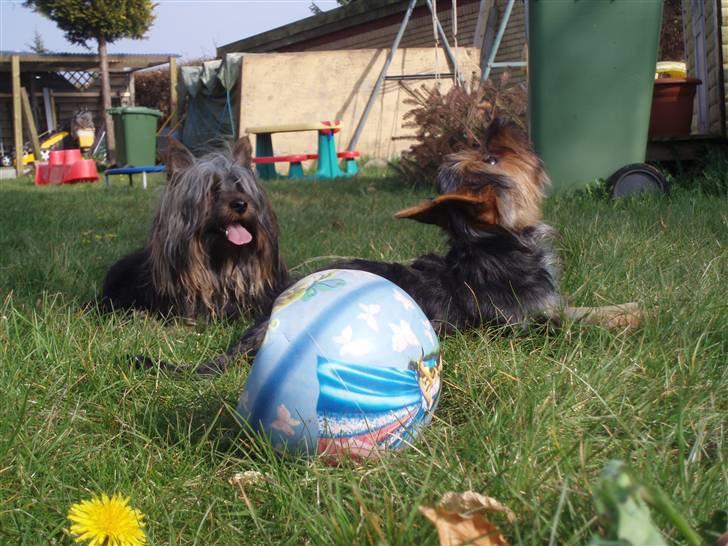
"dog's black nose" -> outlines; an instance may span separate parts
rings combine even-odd
[[[238,200],[231,202],[230,207],[236,212],[241,214],[245,212],[247,210],[248,206],[247,202],[242,200]]]

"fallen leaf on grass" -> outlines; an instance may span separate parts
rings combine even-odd
[[[420,512],[433,522],[438,531],[439,542],[441,546],[460,546],[466,544],[476,546],[510,546],[497,526],[485,518],[483,512],[499,512],[505,514],[509,522],[515,521],[515,514],[497,500],[472,491],[467,491],[462,493],[450,492],[446,493],[436,507],[419,506]]]
[[[229,483],[234,486],[243,487],[258,485],[268,480],[263,474],[257,471],[250,470],[243,472],[237,472],[229,479]]]
[[[495,499],[478,493],[473,491],[467,491],[462,493],[448,492],[444,494],[439,504],[443,508],[447,511],[462,514],[474,513],[479,511],[504,513],[509,523],[513,523],[516,518],[515,514],[508,508]]]

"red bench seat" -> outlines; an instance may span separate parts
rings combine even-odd
[[[273,164],[281,162],[290,164],[288,178],[304,178],[302,163],[304,161],[318,159],[318,154],[292,154],[294,155],[274,156],[265,156],[255,157],[251,160],[253,164]],[[346,160],[346,170],[347,174],[356,174],[357,170],[356,164],[356,160],[360,155],[360,151],[343,151],[337,153],[337,157]]]
[[[316,159],[318,156],[315,154],[295,154],[297,155],[277,156],[270,156],[256,157],[252,158],[252,162],[256,164],[268,164],[280,162],[297,163],[311,159]]]
[[[304,176],[302,164],[303,161],[316,159],[318,158],[317,154],[294,154],[296,155],[276,156],[264,156],[251,158],[252,163],[257,164],[272,164],[280,162],[285,162],[289,163],[289,173],[288,178],[303,178]]]

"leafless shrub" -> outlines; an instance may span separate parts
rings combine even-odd
[[[411,96],[404,102],[415,107],[405,115],[405,127],[416,129],[416,143],[403,153],[398,168],[403,178],[410,183],[432,183],[443,158],[450,153],[478,147],[486,127],[493,118],[500,116],[510,117],[525,129],[527,124],[526,117],[527,95],[525,82],[512,82],[510,73],[505,72],[500,76],[481,83],[478,79],[471,84],[471,92],[461,86],[455,86],[443,95],[437,86],[431,89],[423,88],[408,90]]]

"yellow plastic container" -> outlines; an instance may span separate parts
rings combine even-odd
[[[95,131],[91,129],[78,129],[77,134],[80,148],[90,148],[93,144],[95,135]]]
[[[656,68],[655,80],[662,76],[673,78],[686,78],[687,74],[686,63],[673,61],[663,61],[657,63]]]

